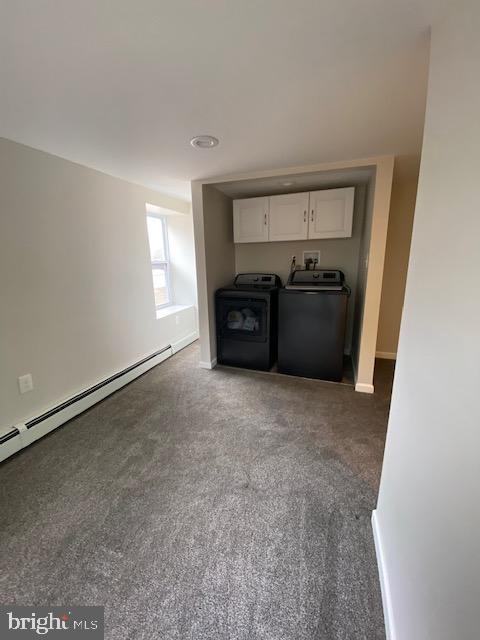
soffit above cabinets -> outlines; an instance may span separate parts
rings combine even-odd
[[[291,193],[305,192],[344,187],[365,185],[371,180],[375,172],[374,167],[356,167],[358,168],[333,171],[325,171],[312,173],[277,176],[265,178],[217,183],[211,185],[232,199],[236,199],[263,196],[277,195]],[[286,185],[283,183],[292,183]]]

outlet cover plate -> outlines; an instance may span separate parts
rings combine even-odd
[[[33,382],[32,375],[30,374],[26,374],[24,375],[19,377],[18,380],[19,390],[21,394],[23,394],[33,390]]]

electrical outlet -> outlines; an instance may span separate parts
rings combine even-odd
[[[19,377],[18,380],[19,389],[21,394],[23,394],[33,390],[33,382],[32,375],[30,374],[26,374],[24,375]]]
[[[180,323],[180,319],[178,315],[175,315],[175,319],[176,325],[179,325]]]

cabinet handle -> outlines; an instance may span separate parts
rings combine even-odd
[[[267,215],[265,212],[264,217],[264,224],[267,225]]]
[[[314,222],[314,211],[312,208],[311,213],[311,222]]]
[[[307,220],[307,212],[305,209],[304,214],[304,222],[308,221]]]

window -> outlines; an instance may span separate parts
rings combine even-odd
[[[170,287],[170,270],[168,244],[167,224],[167,220],[166,216],[154,215],[147,213],[147,225],[150,249],[155,305],[157,309],[164,307],[172,303]]]

